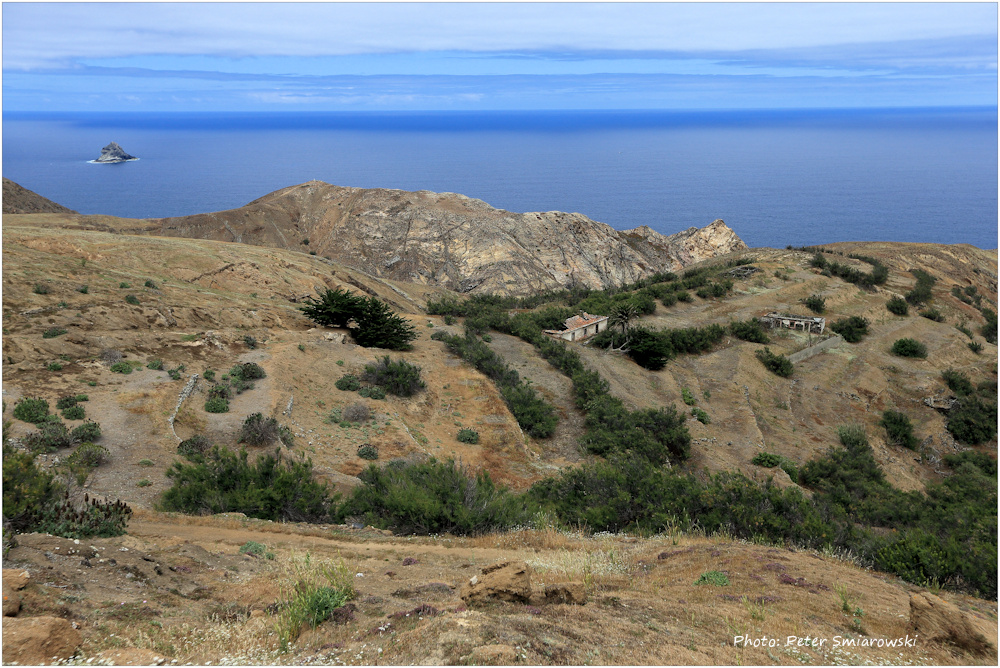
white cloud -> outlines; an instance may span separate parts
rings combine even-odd
[[[157,54],[203,54],[240,58],[271,55],[303,56],[450,50],[459,51],[564,50],[732,50],[808,46],[984,34],[996,35],[997,5],[990,3],[554,3],[381,3],[5,3],[3,9],[3,53],[5,70],[65,65],[77,60]]]

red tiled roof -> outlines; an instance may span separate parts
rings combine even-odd
[[[567,330],[572,330],[580,328],[606,320],[607,320],[607,316],[596,316],[583,312],[581,315],[577,315],[570,318],[565,321],[565,326]]]

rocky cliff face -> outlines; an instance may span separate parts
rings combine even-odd
[[[311,251],[378,277],[445,287],[462,292],[484,292],[516,295],[577,285],[599,288],[631,282],[658,271],[675,270],[695,261],[747,248],[745,244],[720,220],[702,229],[694,228],[668,237],[644,227],[622,232],[577,213],[554,212],[512,213],[459,194],[337,187],[317,180],[277,191],[235,210],[184,217],[144,221],[134,228],[119,227],[120,231],[231,241]]]

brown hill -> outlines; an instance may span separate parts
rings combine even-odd
[[[238,209],[182,217],[137,221],[85,216],[84,224],[131,234],[148,234],[229,241],[315,253],[377,277],[448,288],[455,291],[522,295],[579,285],[598,289],[624,284],[660,271],[675,270],[693,262],[747,248],[721,220],[666,237],[644,226],[623,232],[574,212],[511,213],[459,194],[337,187],[317,180],[273,192]]]
[[[75,211],[51,201],[23,187],[7,178],[3,178],[3,205],[2,210],[3,214],[52,213],[76,213]]]

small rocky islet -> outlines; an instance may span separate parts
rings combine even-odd
[[[101,156],[92,162],[97,163],[117,163],[129,161],[138,160],[138,158],[125,152],[117,142],[111,142],[101,150]]]

